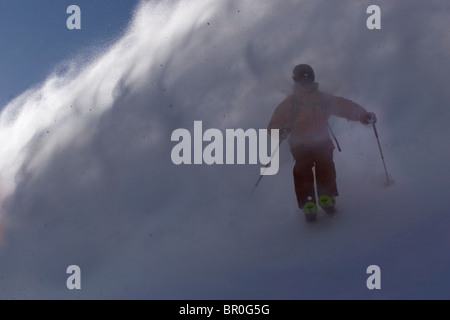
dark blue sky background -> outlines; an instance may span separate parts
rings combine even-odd
[[[0,0],[0,103],[2,107],[11,99],[37,83],[43,81],[58,63],[93,47],[105,45],[115,39],[129,23],[138,0],[116,0],[112,1],[92,0],[73,0],[69,1],[53,0],[39,0],[35,1],[23,0]],[[66,13],[67,6],[72,5],[77,5],[81,8],[82,30],[67,30],[66,21],[70,15]]]

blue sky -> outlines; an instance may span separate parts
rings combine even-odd
[[[71,1],[49,0],[30,1],[26,0],[0,0],[0,102],[2,106],[11,99],[37,83],[43,81],[58,63],[82,52],[89,52],[95,47],[110,43],[119,35],[128,24],[132,16],[133,10],[138,2],[137,0],[116,0],[112,1],[92,0],[75,0]],[[67,30],[66,21],[69,16],[66,12],[67,7],[72,4],[80,6],[82,14],[82,30]]]

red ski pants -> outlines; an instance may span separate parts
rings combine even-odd
[[[291,151],[295,161],[295,165],[293,171],[295,191],[299,208],[303,208],[304,204],[309,201],[316,202],[316,196],[314,184],[316,181],[317,193],[319,197],[323,195],[334,196],[338,196],[335,167],[333,159],[333,152],[334,146],[330,140],[325,142],[313,145],[301,145],[294,147]],[[314,177],[313,167],[315,170],[315,175]]]

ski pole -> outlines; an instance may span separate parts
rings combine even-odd
[[[264,167],[264,169],[268,168],[271,164],[271,162],[276,153],[278,152],[282,142],[283,142],[284,139],[281,139],[279,142],[279,143],[274,151],[275,151],[270,159],[270,160]],[[249,196],[248,200],[251,198],[255,190],[262,179],[264,175],[261,173]]]
[[[333,137],[339,152],[341,152],[342,151],[340,147],[339,143],[332,129],[331,130],[331,125],[330,127],[329,123],[327,123],[329,131]]]
[[[373,127],[374,131],[377,141],[379,149],[385,172],[387,181],[387,185],[390,185],[391,183],[391,179],[390,181],[388,173],[387,171],[385,162],[384,157],[381,146],[377,130],[375,124],[376,123],[373,123]]]

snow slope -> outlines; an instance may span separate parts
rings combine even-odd
[[[368,31],[365,25],[367,3],[323,1],[284,1],[282,6],[271,1],[195,1],[158,4],[143,2],[124,37],[89,61],[74,61],[65,75],[50,75],[45,83],[36,86],[4,107],[0,119],[0,173],[2,242],[0,248],[0,299],[46,298],[243,299],[362,299],[449,298],[449,217],[445,202],[450,186],[448,138],[449,94],[440,84],[448,82],[443,66],[449,64],[448,18],[450,5],[445,1],[428,2],[382,1],[383,19],[382,31]],[[316,224],[307,224],[296,210],[291,173],[293,163],[286,146],[282,146],[280,174],[264,177],[250,202],[245,202],[259,174],[259,165],[175,166],[170,160],[172,130],[180,128],[192,129],[194,120],[202,120],[206,128],[265,128],[274,108],[291,90],[290,72],[296,63],[311,63],[323,90],[352,99],[378,115],[378,128],[388,169],[396,184],[384,187],[384,172],[372,128],[340,119],[330,121],[344,151],[335,155],[340,194],[336,218],[321,213]],[[366,287],[366,268],[374,263],[382,269],[382,290],[370,292]],[[82,291],[66,290],[66,268],[74,263],[82,269]]]

